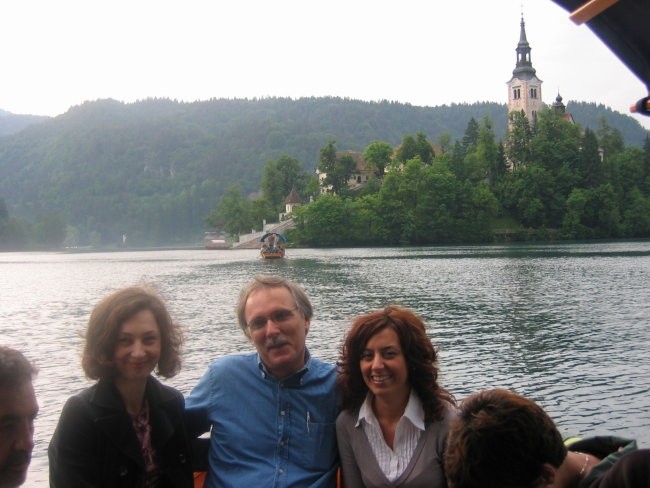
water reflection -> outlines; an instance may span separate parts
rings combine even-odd
[[[650,361],[647,356],[647,325],[650,309],[650,242],[629,242],[625,243],[365,249],[290,250],[285,261],[262,261],[254,250],[226,251],[167,251],[82,254],[0,253],[0,331],[3,343],[17,347],[36,360],[41,370],[36,383],[41,412],[36,424],[37,444],[27,486],[47,487],[46,448],[65,398],[87,385],[79,365],[83,331],[90,310],[100,298],[119,287],[145,281],[154,281],[187,331],[183,371],[169,382],[187,394],[212,358],[251,348],[236,325],[234,305],[241,286],[257,273],[278,273],[302,283],[313,301],[316,312],[308,339],[314,355],[334,362],[351,317],[394,302],[412,308],[426,319],[429,335],[440,348],[442,380],[459,399],[480,388],[501,386],[514,389],[542,403],[566,434],[613,433],[639,438],[641,444],[650,445]]]

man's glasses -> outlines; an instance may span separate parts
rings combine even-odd
[[[276,324],[280,325],[285,323],[292,319],[294,314],[292,313],[299,307],[295,307],[291,309],[280,309],[275,311],[271,313],[266,317],[261,316],[253,318],[247,325],[251,331],[256,331],[261,329],[265,327],[269,320],[273,321]]]

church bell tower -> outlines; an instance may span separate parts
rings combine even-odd
[[[537,120],[537,114],[543,107],[541,86],[543,81],[536,77],[536,70],[533,68],[531,58],[531,49],[526,37],[525,24],[524,19],[522,14],[520,26],[520,38],[516,49],[517,59],[516,66],[513,72],[512,78],[507,82],[508,88],[508,113],[523,110],[531,126],[534,126]]]

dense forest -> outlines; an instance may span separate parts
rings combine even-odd
[[[448,139],[436,150],[423,132],[405,136],[396,148],[384,141],[375,141],[366,148],[362,155],[371,171],[364,185],[356,185],[358,167],[349,152],[337,151],[334,140],[321,148],[318,169],[326,175],[320,187],[327,190],[323,195],[304,169],[294,160],[284,157],[265,166],[261,195],[252,201],[243,197],[236,187],[231,187],[210,217],[211,222],[222,226],[232,234],[237,234],[241,225],[263,217],[262,209],[281,207],[281,198],[270,190],[280,187],[287,191],[290,187],[312,198],[312,203],[293,209],[295,228],[289,231],[290,240],[298,245],[333,246],[421,245],[526,240],[616,238],[650,238],[650,137],[641,148],[625,146],[619,131],[604,124],[599,130],[581,129],[549,109],[540,113],[538,123],[532,128],[522,112],[510,114],[512,126],[504,144],[496,140],[491,121],[486,116],[480,124],[471,118],[463,138],[453,143]]]
[[[107,100],[84,103],[57,117],[44,120],[0,138],[0,247],[11,248],[92,245],[118,245],[125,233],[131,246],[198,243],[206,227],[206,218],[224,197],[238,192],[245,198],[259,196],[265,177],[265,165],[285,157],[305,168],[307,185],[322,157],[321,150],[334,140],[339,151],[363,151],[376,140],[398,147],[406,134],[421,133],[437,146],[461,145],[471,121],[488,121],[496,146],[506,138],[507,117],[505,104],[481,103],[434,107],[419,107],[393,102],[366,102],[336,98],[311,98],[297,99],[271,98],[250,100],[214,100],[191,103],[152,99],[130,104]],[[600,105],[568,102],[567,109],[583,130],[613,132],[627,149],[641,152],[648,133],[633,119]],[[547,221],[521,220],[522,225],[556,227],[556,219]],[[261,216],[278,210],[272,203],[257,209]],[[507,211],[517,220],[518,213]]]

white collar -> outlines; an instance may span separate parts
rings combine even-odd
[[[422,431],[425,431],[424,414],[424,410],[421,401],[416,393],[411,389],[408,402],[404,412],[401,418],[406,418],[417,428]],[[378,422],[372,408],[372,400],[373,396],[371,392],[368,392],[363,404],[361,405],[357,421],[354,427],[359,427],[362,421],[364,421],[370,424],[378,425]]]

